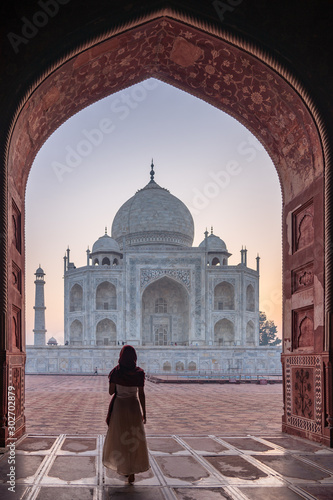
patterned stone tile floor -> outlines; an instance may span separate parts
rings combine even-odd
[[[28,376],[26,389],[27,423],[28,433],[16,442],[15,493],[8,491],[7,476],[9,469],[7,452],[0,460],[0,499],[29,500],[105,500],[112,499],[147,500],[293,500],[302,499],[333,500],[333,449],[280,433],[281,397],[281,386],[223,385],[155,385],[148,383],[146,388],[149,423],[146,427],[151,467],[149,471],[137,475],[134,485],[127,485],[124,478],[104,468],[100,462],[105,430],[104,418],[109,398],[103,377]]]
[[[147,423],[146,428],[147,434],[198,434],[219,433],[235,435],[260,434],[266,430],[271,433],[280,431],[282,410],[282,384],[266,385],[246,384],[157,384],[146,382]],[[26,380],[26,402],[25,407],[28,433],[34,433],[55,434],[53,433],[78,434],[94,433],[101,434],[106,432],[105,418],[110,398],[108,391],[108,380],[106,376],[70,376],[48,375],[27,375]]]

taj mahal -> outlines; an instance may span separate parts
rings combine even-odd
[[[27,373],[106,373],[117,363],[120,345],[131,344],[137,348],[138,364],[149,373],[199,372],[204,371],[228,374],[281,374],[280,347],[259,346],[259,255],[256,259],[256,270],[247,266],[247,249],[242,249],[239,265],[229,265],[230,254],[224,241],[211,230],[205,232],[203,240],[198,247],[193,247],[194,225],[192,215],[184,203],[155,182],[154,166],[152,161],[149,182],[120,207],[114,218],[110,236],[106,232],[86,252],[86,266],[76,268],[68,247],[64,259],[64,346],[55,345],[51,338],[46,346],[44,290],[44,271],[40,266],[36,272],[36,286],[34,346],[27,346]]]

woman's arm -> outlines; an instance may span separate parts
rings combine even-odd
[[[145,397],[144,389],[143,387],[139,387],[139,398],[142,409],[142,416],[143,422],[145,425],[146,421],[146,414]]]
[[[109,388],[109,394],[112,395],[115,393],[116,384],[111,382],[110,381]]]

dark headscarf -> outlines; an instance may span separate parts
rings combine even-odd
[[[137,356],[135,349],[131,345],[126,345],[121,349],[119,357],[118,364],[110,373],[109,376],[109,381],[119,385],[128,386],[133,386],[144,387],[144,382],[145,376],[144,372],[141,368],[136,366]]]

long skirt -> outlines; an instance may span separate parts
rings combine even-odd
[[[147,445],[145,433],[140,406],[138,398],[134,396],[123,398],[117,396],[114,402],[109,425],[104,444],[102,461],[105,466],[116,471],[120,474],[127,475],[143,472],[149,469],[149,461]]]

